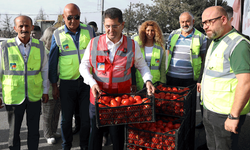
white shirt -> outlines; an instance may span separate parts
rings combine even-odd
[[[91,87],[97,83],[93,77],[89,70],[90,70],[91,66],[89,61],[90,53],[90,43],[91,43],[90,41],[86,49],[79,68],[80,73],[84,79],[84,83],[88,84]],[[144,59],[139,46],[137,42],[135,40],[135,56],[134,67],[138,69],[142,76],[145,83],[148,80],[152,80],[153,76],[151,75],[150,70],[147,65]],[[121,38],[117,43],[113,43],[106,35],[106,43],[109,50],[110,51],[109,56],[110,61],[113,62],[114,57],[117,50],[122,43],[123,41],[123,35]]]
[[[50,84],[48,78],[48,60],[47,55],[45,49],[44,50],[44,58],[41,70],[41,74],[43,79],[43,94],[48,94]],[[19,39],[18,37],[15,38],[16,44],[17,44],[21,54],[22,54],[23,57],[25,62],[27,62],[30,49],[31,45],[31,37],[30,40],[26,45],[26,48],[25,46]],[[0,45],[0,76],[2,76],[2,48]],[[1,79],[0,77],[0,81],[2,82]]]
[[[146,45],[144,49],[145,51],[145,59],[148,66],[150,67],[152,54],[153,49],[153,45],[152,47],[148,47]]]

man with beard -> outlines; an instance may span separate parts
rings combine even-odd
[[[189,12],[183,12],[179,17],[180,29],[175,30],[170,34],[169,39],[169,43],[167,47],[168,53],[168,60],[166,66],[166,70],[167,84],[175,86],[188,86],[196,83],[200,73],[201,63],[206,53],[206,43],[207,41],[204,34],[203,34],[193,27],[195,21],[193,15]]]
[[[238,139],[241,128],[249,111],[250,83],[250,59],[249,61],[250,53],[250,42],[236,31],[231,25],[230,19],[228,18],[227,13],[221,6],[214,6],[205,9],[202,15],[202,26],[206,33],[209,39],[213,40],[210,45],[207,52],[202,80],[201,95],[204,109],[203,116],[203,121],[205,128],[208,149],[227,149],[238,150]]]
[[[193,15],[189,12],[183,12],[179,17],[180,29],[174,30],[170,35],[168,40],[169,42],[168,47],[167,45],[168,58],[166,62],[166,73],[167,85],[178,86],[186,87],[191,85],[195,85],[198,79],[200,74],[201,64],[204,59],[206,52],[206,46],[207,40],[204,34],[199,31],[193,27],[195,21]],[[189,109],[194,111],[192,111],[191,117],[195,117],[196,96],[196,89],[192,94],[192,108]],[[195,129],[192,121],[191,126],[191,132],[193,132],[193,137],[189,137],[192,148],[194,145],[194,133]]]

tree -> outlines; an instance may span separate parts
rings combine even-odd
[[[215,4],[214,0],[152,0],[154,4],[154,5],[151,6],[140,3],[130,4],[129,8],[125,9],[124,13],[125,27],[128,31],[135,31],[138,25],[142,23],[147,20],[153,20],[157,22],[161,28],[164,34],[165,32],[169,33],[174,30],[180,28],[179,19],[179,15],[183,12],[187,11],[191,12],[194,16],[195,22],[194,27],[203,32],[203,30],[200,26],[201,20],[201,15],[205,8],[212,6],[216,5]],[[218,0],[217,5],[223,6],[228,4],[225,0]]]
[[[34,18],[34,25],[38,25],[37,19],[38,20],[46,20],[47,18],[47,16],[42,8],[39,10],[39,11],[38,15]]]
[[[125,23],[125,28],[128,34],[129,31],[137,31],[137,26],[143,23],[144,21],[149,20],[149,19],[148,15],[151,10],[151,6],[147,5],[145,5],[142,3],[138,3],[134,4],[132,2],[129,6],[129,8],[124,10],[123,16]]]
[[[134,31],[134,27],[136,26],[135,18],[136,20],[135,16],[136,12],[134,10],[133,12],[131,7],[132,7],[135,5],[130,3],[130,5],[128,9],[125,9],[124,13],[125,29],[127,31],[127,35],[129,35],[129,31]]]
[[[8,14],[6,14],[4,20],[2,22],[2,27],[3,25],[2,32],[2,36],[6,38],[12,38],[15,34],[13,27],[11,24],[11,20],[12,16],[11,18]]]

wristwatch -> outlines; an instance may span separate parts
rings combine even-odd
[[[233,117],[231,113],[230,115],[229,113],[228,118],[234,120],[238,120],[240,117],[241,116],[237,117]]]

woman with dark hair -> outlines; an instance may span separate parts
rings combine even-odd
[[[166,83],[165,66],[166,58],[166,54],[164,46],[164,38],[161,30],[159,26],[155,21],[150,20],[143,22],[140,28],[139,33],[140,43],[139,41],[141,51],[150,70],[153,77],[152,82],[154,83],[158,81],[163,82],[161,83]],[[137,90],[141,90],[143,87],[144,83],[141,75],[137,69],[136,74],[136,82]]]

